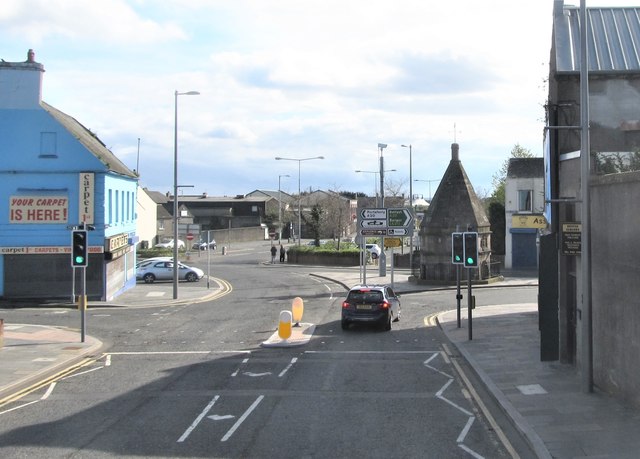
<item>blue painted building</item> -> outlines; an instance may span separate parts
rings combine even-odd
[[[42,101],[43,65],[36,62],[33,51],[29,50],[26,62],[0,62],[0,210],[0,298],[71,299],[74,287],[79,293],[80,269],[74,274],[70,259],[71,228],[84,224],[95,228],[89,232],[89,257],[86,271],[87,295],[91,300],[109,300],[135,285],[136,201],[137,175],[129,169],[91,132],[75,119]]]

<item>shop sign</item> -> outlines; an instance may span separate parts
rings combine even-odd
[[[68,217],[68,200],[66,196],[39,196],[10,196],[10,211],[9,222],[12,224],[38,224],[67,223]]]
[[[536,215],[512,215],[512,228],[530,228],[543,229],[547,227],[547,222],[543,214]]]

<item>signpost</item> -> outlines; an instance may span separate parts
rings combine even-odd
[[[363,238],[366,236],[379,236],[384,238],[386,236],[408,236],[412,237],[414,228],[413,216],[409,208],[366,208],[357,210],[357,225],[359,233]],[[386,276],[386,266],[385,257],[381,255],[380,276]],[[363,263],[364,269],[363,282],[366,283],[366,259]],[[361,249],[364,251],[364,242]]]

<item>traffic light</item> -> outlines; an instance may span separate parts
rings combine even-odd
[[[73,267],[86,267],[88,263],[88,238],[86,230],[74,230],[72,233],[72,256],[71,263]]]
[[[452,264],[464,264],[464,246],[463,233],[458,232],[454,232],[452,235]]]
[[[464,266],[467,268],[478,267],[478,233],[474,232],[464,232]]]

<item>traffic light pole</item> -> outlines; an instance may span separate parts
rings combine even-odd
[[[468,284],[468,296],[467,300],[468,306],[468,339],[471,340],[473,339],[472,326],[472,308],[473,310],[472,285],[471,274],[470,270],[467,270]]]
[[[81,289],[79,299],[79,306],[81,318],[81,342],[85,343],[86,335],[86,309],[87,305],[86,288],[86,266],[81,268]]]

